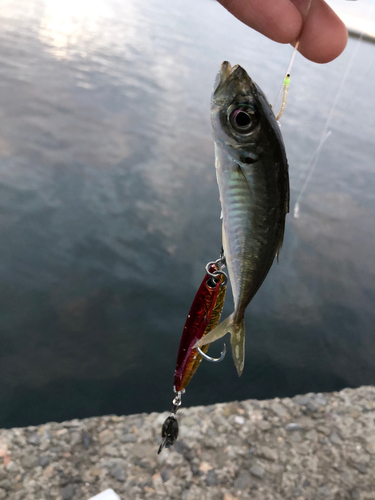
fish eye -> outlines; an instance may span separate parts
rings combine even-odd
[[[229,122],[232,128],[236,131],[242,134],[245,134],[251,131],[255,122],[254,112],[252,108],[243,106],[237,108],[230,112],[229,117]]]

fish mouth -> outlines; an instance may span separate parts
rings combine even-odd
[[[247,73],[246,72],[241,66],[237,64],[232,67],[230,63],[228,61],[224,61],[221,66],[220,71],[221,81],[224,82],[230,75],[234,75],[238,73],[237,77],[241,78],[244,74],[248,77]]]
[[[224,82],[231,73],[232,72],[232,68],[231,64],[227,61],[224,61],[221,66],[219,73],[221,82]]]
[[[240,82],[240,81],[247,80],[251,83],[251,80],[246,71],[238,64],[232,67],[228,61],[224,61],[221,65],[221,67],[217,75],[214,86],[214,92],[228,80],[232,80]]]

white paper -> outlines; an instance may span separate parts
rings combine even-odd
[[[120,500],[120,498],[112,489],[108,489],[104,491],[95,496],[90,498],[89,500]]]

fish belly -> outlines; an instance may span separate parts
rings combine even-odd
[[[278,224],[276,218],[277,211],[272,201],[279,198],[273,192],[277,183],[273,182],[262,165],[240,165],[227,154],[217,147],[216,162],[216,170],[223,216],[223,244],[228,270],[233,292],[235,312],[234,317],[234,322],[242,320],[245,309],[263,281],[271,266],[277,249]]]

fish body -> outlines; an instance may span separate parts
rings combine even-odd
[[[222,227],[224,252],[232,288],[234,301],[234,312],[219,325],[198,342],[196,346],[201,346],[220,338],[230,331],[233,358],[239,375],[242,373],[244,364],[245,340],[244,314],[248,305],[261,285],[282,245],[285,225],[285,217],[289,210],[289,184],[287,159],[280,129],[271,107],[262,91],[240,66],[231,67],[228,62],[224,62],[218,74],[212,95],[211,108],[212,127],[215,146],[215,164],[221,202],[223,223]]]

